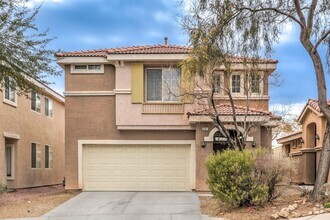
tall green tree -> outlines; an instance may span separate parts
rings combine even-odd
[[[35,20],[40,8],[40,6],[32,8],[27,7],[29,0],[0,0],[0,80],[1,86],[3,86],[5,77],[9,77],[13,79],[18,93],[25,93],[33,89],[37,89],[32,81],[35,80],[45,83],[47,83],[44,77],[53,75],[54,76],[59,74],[55,66],[50,65],[54,59],[54,51],[46,48],[48,44],[53,38],[47,37],[47,31],[39,31],[35,23]]]
[[[193,48],[191,55],[194,65],[196,71],[201,74],[211,65],[220,65],[226,63],[226,57],[235,56],[239,56],[256,58],[263,57],[270,57],[274,43],[278,42],[286,24],[290,23],[298,27],[300,34],[299,39],[301,44],[305,49],[311,60],[314,66],[314,72],[317,80],[318,100],[320,108],[322,112],[327,120],[327,124],[315,185],[312,194],[312,200],[316,201],[319,197],[322,186],[327,180],[330,162],[330,109],[327,103],[327,87],[325,79],[325,69],[324,62],[330,64],[330,0],[194,0],[192,1],[184,1],[187,10],[183,20],[183,24],[189,35],[191,44]],[[320,47],[323,43],[327,49],[326,56],[322,57],[320,53]]]

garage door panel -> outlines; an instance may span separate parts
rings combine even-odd
[[[163,146],[157,145],[146,145],[140,146],[126,145],[88,145],[83,147],[83,189],[95,191],[107,190],[112,191],[190,191],[189,160],[190,147],[186,145],[167,145]]]

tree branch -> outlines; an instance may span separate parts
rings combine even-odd
[[[316,7],[318,2],[317,0],[313,0],[311,4],[311,6],[308,13],[307,24],[307,30],[310,35],[311,33],[311,32],[313,25],[314,15]]]
[[[288,13],[282,11],[277,8],[268,7],[268,8],[255,9],[244,7],[240,8],[242,10],[247,10],[251,12],[258,13],[256,12],[269,11],[273,11],[279,14],[286,16],[294,21],[302,27],[300,28],[305,28],[305,24],[303,23],[298,19],[292,15]]]
[[[320,43],[322,43],[323,40],[326,40],[324,39],[330,35],[330,30],[329,30],[327,31],[326,31],[316,43],[312,49],[312,53],[315,53]]]
[[[301,26],[303,30],[304,29],[306,28],[306,21],[303,13],[302,12],[302,11],[299,0],[294,0],[294,2],[296,10],[297,13],[301,23],[304,24]]]

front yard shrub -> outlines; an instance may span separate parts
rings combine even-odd
[[[245,206],[263,204],[267,199],[267,194],[268,188],[264,185],[258,185],[253,182],[251,173],[252,174],[254,167],[254,163],[252,155],[247,151],[239,152],[241,151],[228,150],[218,153],[209,157],[206,162],[207,171],[209,176],[208,181],[209,187],[215,198],[232,206]]]
[[[1,183],[0,184],[0,194],[1,194],[7,191],[7,186]]]
[[[254,149],[252,150],[244,150],[243,152],[234,150],[228,150],[212,155],[207,159],[206,164],[208,175],[208,185],[215,198],[232,206],[244,206],[261,205],[276,198],[280,194],[276,190],[276,185],[291,175],[295,171],[289,158],[278,158],[270,154],[270,152],[264,149]]]

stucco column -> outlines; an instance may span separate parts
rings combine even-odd
[[[6,162],[5,153],[5,139],[2,135],[2,137],[0,137],[0,185],[1,185],[0,187],[6,185],[6,167],[5,160]]]

